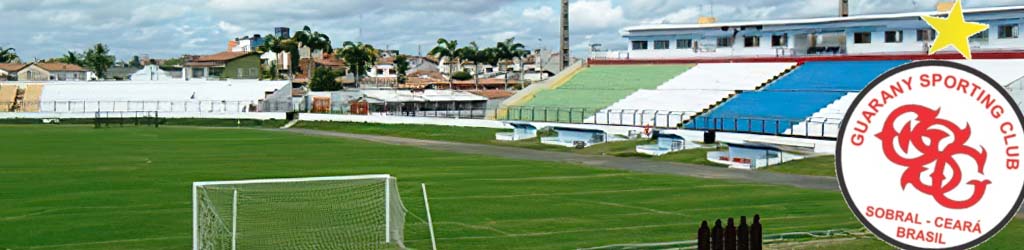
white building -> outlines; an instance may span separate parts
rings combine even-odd
[[[927,52],[936,33],[919,17],[923,15],[941,16],[946,12],[918,12],[909,13],[802,19],[698,24],[657,24],[628,27],[621,31],[622,35],[629,40],[628,51],[609,51],[593,56],[597,58],[622,59],[663,59],[741,57],[772,57],[832,55],[923,54]],[[1020,35],[1020,27],[1024,22],[1024,6],[1013,6],[964,10],[967,21],[989,24],[990,29],[971,38],[971,45],[975,52],[1024,51],[1024,39]]]
[[[173,79],[170,73],[163,70],[158,67],[158,65],[151,65],[146,66],[142,69],[136,72],[129,76],[130,81],[164,81]]]

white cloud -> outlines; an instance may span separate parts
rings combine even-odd
[[[648,24],[673,23],[695,23],[700,15],[699,10],[695,8],[685,8],[661,17],[642,21],[640,22]]]
[[[217,25],[218,28],[222,31],[230,35],[234,35],[240,33],[243,29],[242,27],[225,21],[220,21]]]
[[[62,24],[70,24],[77,23],[81,21],[87,17],[84,14],[78,11],[74,11],[62,10],[55,13],[51,13],[49,17],[49,21],[53,23]]]
[[[52,41],[54,36],[52,33],[38,33],[34,35],[33,35],[30,41],[33,44],[39,44],[48,43]]]
[[[483,36],[483,38],[488,40],[488,41],[496,43],[501,41],[505,41],[506,39],[515,37],[519,34],[518,32],[510,31],[503,31],[505,32],[501,32]]]
[[[179,17],[187,13],[189,8],[185,5],[175,4],[162,4],[148,5],[141,6],[132,10],[132,15],[130,19],[130,23],[137,24],[147,22],[153,22],[166,20]]]
[[[613,5],[610,0],[580,0],[570,4],[569,10],[570,20],[570,26],[572,29],[589,30],[593,30],[615,28],[623,24],[625,20],[622,7]]]
[[[524,9],[522,13],[523,17],[531,19],[549,21],[555,18],[554,11],[550,6],[541,6],[537,8],[528,8]]]
[[[209,40],[205,38],[193,38],[191,39],[190,39],[181,46],[184,48],[198,48],[202,47],[200,43],[203,43]]]

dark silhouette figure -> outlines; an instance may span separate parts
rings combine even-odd
[[[724,235],[723,230],[722,223],[720,219],[715,221],[715,225],[712,230],[712,250],[724,250]]]
[[[698,245],[698,250],[711,250],[711,230],[708,226],[707,220],[702,221],[701,225],[698,231],[698,235],[697,239]]]
[[[737,249],[742,250],[750,250],[750,231],[745,216],[741,216],[739,225],[737,228],[737,237],[738,235],[737,244]]]
[[[726,227],[725,228],[725,238],[724,242],[725,242],[724,246],[725,250],[735,250],[737,245],[736,242],[737,240],[736,229],[733,218],[728,218]]]
[[[750,229],[750,250],[762,250],[762,224],[760,223],[760,219],[759,215],[755,215]]]

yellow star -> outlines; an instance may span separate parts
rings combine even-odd
[[[921,17],[937,32],[937,36],[929,52],[929,56],[947,47],[952,46],[968,60],[972,59],[969,43],[969,38],[974,35],[988,29],[989,25],[981,23],[971,22],[966,22],[963,15],[961,1],[957,0],[947,18],[940,18],[926,15]]]

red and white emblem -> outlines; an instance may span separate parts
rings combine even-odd
[[[981,72],[961,64],[943,61],[920,61],[904,65],[883,74],[862,91],[846,115],[837,144],[837,172],[843,193],[849,206],[864,225],[880,238],[897,247],[907,249],[961,249],[976,246],[991,237],[1010,221],[1017,212],[1024,194],[1024,170],[1020,169],[1021,148],[1024,144],[1024,128],[1019,108],[1002,87]]]

